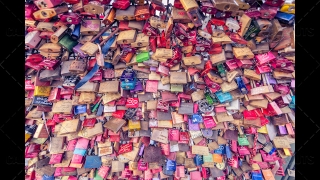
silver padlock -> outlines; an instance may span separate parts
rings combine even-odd
[[[202,100],[200,101],[199,102],[199,109],[202,113],[206,114],[212,112],[214,108],[214,106],[209,104],[207,101],[208,100]]]

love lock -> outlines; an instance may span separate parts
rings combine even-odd
[[[210,138],[213,134],[213,133],[212,129],[201,129],[202,135],[206,138]]]
[[[211,113],[213,111],[214,107],[214,106],[209,104],[207,100],[201,100],[199,103],[199,109],[202,113],[207,114]]]
[[[126,119],[130,119],[136,114],[137,110],[136,108],[130,108],[126,111],[125,116]]]

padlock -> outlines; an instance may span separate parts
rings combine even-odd
[[[261,30],[260,29],[259,25],[256,20],[252,20],[249,26],[247,31],[246,32],[243,36],[244,39],[248,41],[256,37]]]
[[[199,102],[199,109],[202,113],[207,114],[211,113],[213,111],[214,107],[211,103],[210,105],[207,100],[202,100],[200,101]]]
[[[187,12],[183,9],[178,9],[174,7],[172,9],[172,19],[174,23],[190,23],[192,22],[190,18],[188,17]]]
[[[134,12],[135,16],[136,21],[141,21],[146,20],[150,18],[149,5],[138,5],[140,6],[136,6],[135,13]]]
[[[126,10],[130,5],[130,1],[128,0],[116,0],[118,1],[114,1],[112,4],[113,7],[117,9],[124,10]]]
[[[60,0],[36,0],[34,3],[39,9],[50,8],[54,7],[62,3],[64,1]]]
[[[286,2],[283,0],[266,0],[265,4],[269,5],[270,6],[276,7],[280,7]]]
[[[75,13],[65,13],[60,16],[60,21],[66,24],[74,24],[76,25],[80,23],[81,21],[81,16],[79,14]]]
[[[260,17],[266,19],[272,19],[276,16],[278,8],[277,7],[269,6],[265,4],[264,3],[261,7],[260,11],[261,15]]]
[[[285,1],[285,3],[280,9],[281,12],[292,14],[295,14],[295,4],[287,3]]]
[[[191,20],[193,24],[197,27],[201,26],[202,24],[202,22],[204,18],[203,19],[203,14],[201,13],[199,8],[195,9],[192,9],[187,11],[187,14],[188,16]]]
[[[212,3],[208,1],[209,2],[202,2],[200,7],[202,12],[213,15],[217,12],[217,10],[213,5]]]
[[[161,100],[163,99],[158,99],[157,108],[158,111],[168,112],[169,110],[169,105],[166,103]]]
[[[260,11],[255,7],[252,7],[248,9],[245,11],[245,14],[249,17],[253,19],[256,19],[260,17],[261,15]]]
[[[63,13],[68,12],[68,8],[66,4],[63,5],[54,7],[55,8],[51,8],[41,9],[33,13],[33,15],[36,21],[37,20],[42,20],[51,18],[55,16]]]
[[[277,12],[277,15],[276,13],[275,18],[279,20],[279,22],[283,23],[284,24],[293,25],[291,24],[295,21],[294,20],[295,15],[282,12]]]
[[[230,1],[214,0],[213,3],[214,7],[221,11],[235,11],[239,10],[239,6],[237,2],[232,0]]]

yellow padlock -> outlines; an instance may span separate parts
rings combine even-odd
[[[285,4],[281,7],[280,11],[285,13],[294,14],[295,14],[295,4]]]
[[[142,128],[141,127],[140,121],[129,120],[128,124],[129,128],[129,130],[134,131],[138,131]]]
[[[51,91],[51,87],[49,86],[35,86],[34,95],[35,96],[42,96],[47,97],[49,96]]]

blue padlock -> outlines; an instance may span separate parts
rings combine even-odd
[[[219,145],[219,148],[214,150],[214,153],[217,154],[226,154],[226,152],[225,145]]]
[[[227,145],[225,146],[226,156],[228,158],[232,158],[232,154],[229,146]]]
[[[290,108],[294,110],[295,110],[295,96],[293,96],[295,95],[291,96],[292,100],[289,105]]]
[[[192,124],[196,124],[203,123],[203,119],[201,115],[197,114],[193,114],[192,117]]]
[[[241,77],[235,77],[236,82],[238,86],[238,88],[241,92],[243,94],[248,94],[248,91]]]
[[[216,92],[215,94],[221,104],[222,103],[230,102],[232,101],[232,97],[230,93],[228,92],[224,93],[221,91]]]
[[[130,82],[135,80],[136,79],[136,75],[135,71],[134,71],[131,69],[125,69],[122,74],[120,78],[120,81]]]
[[[262,175],[261,173],[256,172],[252,172],[251,174],[252,180],[263,180]]]
[[[121,81],[121,88],[124,90],[133,90],[134,89],[136,85],[137,79],[133,79],[135,80],[130,81],[132,80],[128,81]]]
[[[75,24],[75,27],[72,33],[71,34],[72,39],[77,40],[80,38],[80,32],[81,24],[77,24],[76,26]]]
[[[295,15],[282,12],[278,11],[275,17],[280,23],[291,25],[293,23],[295,19]]]
[[[195,162],[196,166],[200,166],[200,165],[204,164],[203,157],[202,155],[195,154],[197,155],[194,157],[194,164]]]
[[[42,180],[54,180],[55,179],[53,175],[51,176],[49,176],[45,174],[42,176]]]
[[[83,114],[81,113],[86,113],[87,107],[87,105],[85,104],[81,105],[78,105],[74,107],[74,115]]]
[[[163,169],[163,174],[164,174],[168,176],[170,176],[174,174],[174,171],[170,170],[167,170],[167,166],[168,165],[164,164]]]
[[[170,160],[168,158],[166,165],[166,170],[171,171],[176,171],[176,161]]]

